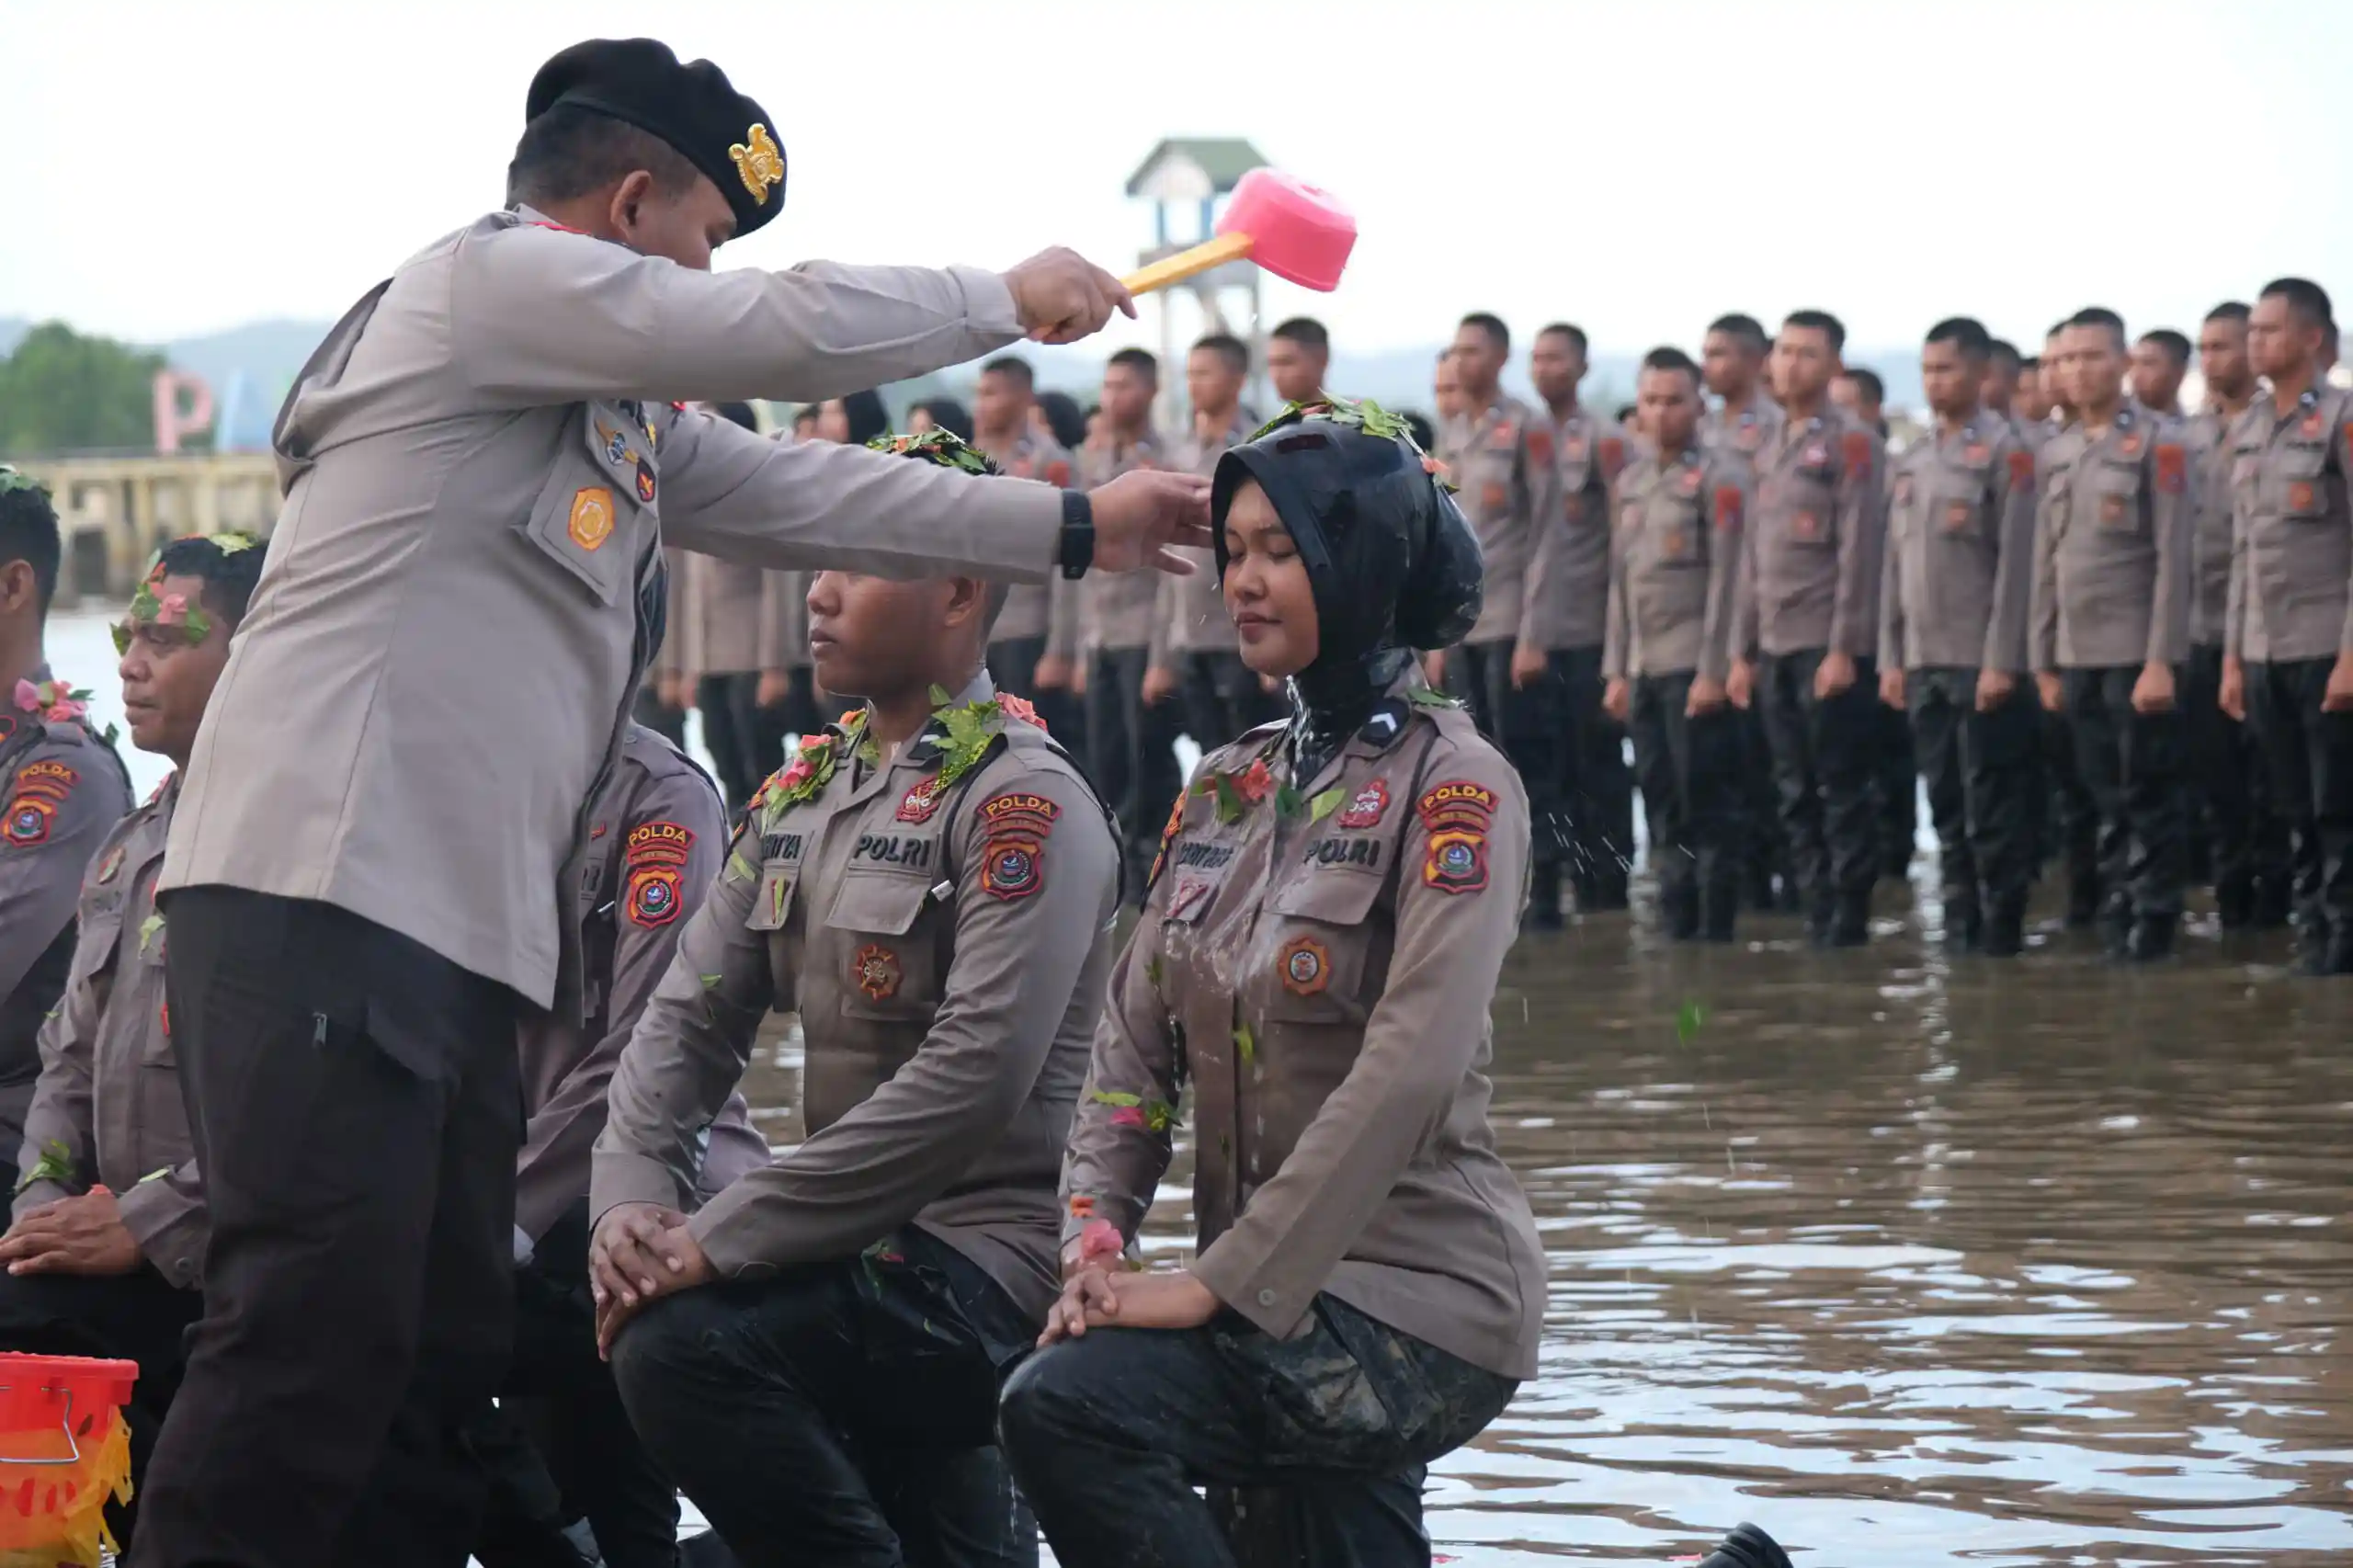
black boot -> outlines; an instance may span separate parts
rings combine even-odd
[[[2133,924],[2129,908],[2120,910],[2112,908],[2102,912],[2098,923],[2101,933],[2104,956],[2111,962],[2123,962],[2131,957]]]
[[[1826,892],[1811,895],[1806,902],[1805,929],[1808,941],[1813,947],[1824,948],[1831,946],[1836,914],[1835,898]]]
[[[1562,875],[1557,863],[1544,863],[1532,868],[1529,904],[1522,920],[1522,930],[1559,931],[1564,925],[1562,904]]]
[[[1984,924],[1979,905],[1974,900],[1947,895],[1943,907],[1943,946],[1949,952],[1965,953],[1978,950],[1983,944]]]
[[[1733,941],[1736,917],[1741,903],[1741,891],[1736,882],[1728,881],[1705,888],[1701,906],[1701,937],[1710,943],[1728,944]]]
[[[1835,948],[1850,948],[1865,946],[1869,939],[1870,894],[1841,894],[1836,903],[1828,945]]]
[[[2291,903],[2290,882],[2286,875],[2259,877],[2256,884],[2250,916],[2250,928],[2260,931],[2272,931],[2285,928],[2289,924]]]
[[[2004,895],[1995,899],[1979,949],[1986,956],[2001,958],[2014,957],[2022,952],[2025,901],[2022,896]]]
[[[2071,877],[2065,916],[2065,925],[2068,929],[2083,929],[2090,927],[2099,919],[2101,895],[2097,876],[2086,874]]]
[[[1747,868],[1745,878],[1747,902],[1755,913],[1772,914],[1779,907],[1773,874],[1767,867],[1757,863]]]
[[[1580,913],[1624,912],[1629,906],[1628,882],[1625,873],[1621,871],[1598,873],[1592,881],[1592,893],[1589,899],[1581,885],[1578,892],[1577,905]]]
[[[2133,963],[2152,963],[2166,959],[2173,954],[2177,916],[2167,915],[2142,916],[2133,923],[2128,941],[2127,957]]]
[[[1662,886],[1660,903],[1663,928],[1669,939],[1677,941],[1693,940],[1699,935],[1699,915],[1698,891],[1695,884],[1686,882],[1673,886]]]
[[[2215,885],[2215,902],[2222,929],[2227,933],[2236,933],[2249,928],[2252,925],[2254,896],[2253,880],[2244,875],[2235,875]]]

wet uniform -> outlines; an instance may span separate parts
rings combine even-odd
[[[1118,896],[1118,855],[1104,811],[1074,764],[1032,723],[985,716],[986,744],[959,749],[994,691],[983,675],[886,765],[874,757],[858,712],[768,783],[623,1057],[595,1165],[594,1211],[631,1200],[688,1205],[697,1135],[742,1075],[763,1013],[797,1009],[804,1042],[802,1143],[735,1183],[693,1216],[693,1232],[723,1281],[657,1301],[619,1335],[614,1372],[645,1444],[746,1562],[1019,1562],[1035,1545],[992,1446],[997,1370],[1033,1341],[1058,1285],[1057,1169],[1103,994]]]
[[[2353,393],[2328,386],[2304,394],[2282,417],[2268,395],[2260,395],[2231,437],[2232,484],[2238,519],[2226,610],[2225,645],[2245,662],[2247,714],[2268,763],[2272,801],[2290,831],[2296,912],[2309,956],[2333,972],[2353,971],[2353,712],[2326,712],[2322,706],[2331,671],[2353,651],[2353,507],[2348,507],[2348,475],[2353,475]]]
[[[1902,454],[1893,464],[1887,552],[1881,600],[1880,665],[1905,674],[1905,704],[1938,842],[1947,939],[1972,943],[1990,908],[2003,950],[2013,950],[2035,868],[2031,812],[2039,733],[2028,651],[2036,501],[2035,460],[2006,419],[1982,412],[1958,430],[1936,429]],[[1987,712],[1977,708],[1978,678],[1987,669],[2016,677],[2009,698]]]
[[[1170,596],[1161,574],[1092,574],[1079,585],[1081,655],[1088,665],[1086,707],[1089,775],[1115,811],[1124,835],[1126,890],[1138,898],[1153,850],[1152,824],[1160,820],[1184,783],[1173,748],[1182,727],[1181,705],[1174,699],[1147,706],[1142,699],[1145,673],[1169,665]],[[1168,468],[1171,462],[1157,437],[1148,435],[1128,447],[1082,451],[1077,461],[1081,487],[1091,491],[1136,468]]]
[[[1061,1562],[1130,1562],[1138,1539],[1155,1542],[1163,1562],[1225,1562],[1227,1548],[1190,1486],[1286,1488],[1291,1550],[1267,1561],[1382,1564],[1427,1562],[1419,1500],[1426,1465],[1485,1426],[1534,1369],[1544,1302],[1542,1253],[1524,1194],[1495,1150],[1489,1118],[1490,1005],[1526,883],[1529,821],[1516,774],[1461,711],[1409,702],[1402,679],[1318,777],[1279,790],[1282,731],[1270,726],[1210,756],[1173,820],[1144,913],[1117,967],[1063,1176],[1066,1243],[1099,1218],[1132,1243],[1168,1169],[1178,1108],[1190,1083],[1198,1251],[1189,1271],[1226,1309],[1199,1329],[1090,1334],[1032,1356],[1006,1385],[1003,1440]]]
[[[1625,908],[1628,869],[1635,853],[1631,819],[1631,781],[1625,762],[1626,731],[1602,710],[1603,657],[1610,580],[1611,517],[1608,488],[1633,455],[1620,428],[1578,404],[1563,418],[1539,414],[1550,426],[1553,468],[1531,561],[1519,641],[1545,651],[1552,679],[1559,738],[1556,747],[1561,801],[1566,819],[1568,871],[1581,912]]]
[[[1746,894],[1760,913],[1798,908],[1797,881],[1786,833],[1780,821],[1770,748],[1766,736],[1761,705],[1753,703],[1747,710],[1735,710],[1735,723],[1742,744],[1742,849]],[[1727,447],[1753,468],[1769,442],[1775,441],[1785,416],[1760,389],[1744,409],[1733,414],[1721,404],[1711,407],[1700,420],[1699,442],[1704,451]]]
[[[1204,753],[1220,747],[1281,711],[1283,699],[1267,692],[1240,657],[1238,634],[1226,609],[1212,550],[1192,551],[1199,570],[1190,577],[1171,579],[1164,595],[1170,610],[1169,655],[1179,675],[1185,730]],[[1171,466],[1212,479],[1223,451],[1249,438],[1259,422],[1239,408],[1227,426],[1210,438],[1192,431],[1174,446]]]
[[[1053,734],[1074,752],[1085,756],[1082,705],[1067,690],[1040,691],[1034,682],[1038,664],[1051,653],[1067,659],[1074,654],[1082,584],[1057,577],[1053,583],[1012,585],[990,637],[989,666],[1001,690],[1034,702]],[[1075,473],[1071,453],[1026,426],[1015,441],[994,446],[975,442],[1005,473],[1068,488]]]
[[[2159,946],[2168,944],[2181,908],[2187,868],[2182,710],[2143,715],[2133,709],[2131,694],[2145,664],[2163,664],[2178,671],[2188,655],[2197,503],[2182,426],[2136,405],[2127,405],[2109,430],[2095,435],[2078,422],[2043,449],[2029,653],[2038,671],[2059,671],[2078,770],[2097,809],[2102,914],[2112,945],[2127,940],[2135,924],[2153,927]]]
[[[1730,940],[1742,889],[1740,854],[1742,743],[1730,702],[1711,713],[1687,717],[1686,706],[1695,676],[1723,682],[1733,655],[1744,528],[1752,481],[1748,464],[1728,447],[1666,459],[1646,454],[1620,474],[1610,500],[1614,523],[1602,677],[1631,683],[1629,717],[1665,927],[1672,937]]]
[[[2233,416],[2211,408],[2186,422],[2200,500],[2194,548],[2194,578],[2188,656],[2183,671],[2180,706],[2185,716],[2193,858],[2201,848],[2224,929],[2283,924],[2291,903],[2287,826],[2270,808],[2265,761],[2252,728],[2222,711],[2219,702],[2237,511],[2234,491],[2234,428],[2250,409]]]
[[[1446,421],[1439,430],[1439,456],[1457,488],[1455,500],[1477,537],[1484,563],[1484,601],[1478,621],[1462,643],[1447,653],[1448,685],[1465,702],[1480,729],[1501,745],[1527,785],[1534,826],[1532,902],[1537,911],[1557,911],[1566,840],[1556,755],[1561,726],[1555,705],[1541,682],[1523,689],[1513,683],[1510,665],[1515,647],[1527,624],[1529,575],[1539,536],[1539,519],[1555,483],[1552,421],[1500,392],[1492,406]]]
[[[1876,434],[1833,405],[1802,423],[1785,418],[1757,459],[1756,500],[1746,536],[1741,649],[1756,653],[1756,697],[1772,754],[1781,819],[1815,934],[1855,943],[1865,937],[1870,888],[1879,869],[1876,653],[1884,525],[1884,448]],[[1814,694],[1815,671],[1834,649],[1852,657],[1856,679],[1843,693],[1824,700]]]
[[[678,1517],[674,1487],[639,1445],[594,1342],[594,1308],[586,1289],[591,1153],[605,1123],[608,1087],[632,1030],[673,959],[680,935],[703,903],[725,857],[726,818],[710,782],[690,760],[653,732],[634,726],[624,738],[620,764],[589,810],[589,853],[565,913],[578,927],[585,965],[585,1025],[545,1012],[526,1018],[519,1040],[527,1123],[517,1171],[517,1354],[499,1404],[530,1443],[510,1485],[497,1489],[474,1555],[484,1568],[531,1568],[571,1520],[585,1515],[608,1568],[666,1568],[676,1561]],[[770,1158],[741,1095],[731,1096],[704,1133],[697,1190],[707,1199]],[[541,1462],[563,1506],[550,1512],[530,1507],[530,1479]]]
[[[128,1410],[134,1475],[142,1479],[158,1427],[176,1392],[183,1366],[182,1336],[199,1312],[200,1264],[210,1233],[202,1176],[196,1162],[172,1043],[165,991],[165,931],[153,900],[170,819],[179,795],[175,773],[140,807],[104,828],[79,881],[78,925],[69,928],[70,962],[57,1009],[40,1032],[40,1073],[24,1124],[15,1216],[102,1184],[116,1195],[121,1221],[139,1244],[142,1260],[131,1273],[117,1276],[0,1273],[0,1350],[132,1359],[141,1369]],[[105,794],[100,779],[85,779],[81,787]]]

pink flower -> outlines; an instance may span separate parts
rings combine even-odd
[[[153,618],[155,624],[166,626],[184,625],[188,612],[188,602],[185,594],[173,594],[163,597],[159,610]]]
[[[1082,1230],[1080,1237],[1081,1261],[1086,1263],[1117,1259],[1125,1250],[1124,1239],[1117,1227],[1106,1219],[1091,1220]]]
[[[1000,708],[1006,715],[1027,724],[1044,730],[1047,726],[1033,705],[1028,699],[1006,693],[999,698]]]
[[[15,703],[19,710],[28,712],[38,712],[43,707],[43,692],[30,679],[21,678],[16,684],[14,695]]]
[[[1142,1108],[1136,1106],[1122,1106],[1114,1110],[1110,1119],[1112,1125],[1121,1127],[1131,1127],[1138,1130],[1148,1130],[1147,1120]]]
[[[61,722],[70,722],[84,717],[86,712],[86,704],[70,699],[61,699],[46,709],[42,716],[46,721]]]
[[[1249,767],[1231,780],[1234,791],[1245,802],[1254,804],[1263,799],[1273,790],[1275,783],[1272,774],[1264,758],[1253,761]]]

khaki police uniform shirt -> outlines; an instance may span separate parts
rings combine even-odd
[[[2033,573],[2036,485],[2036,461],[2007,419],[1983,411],[1956,431],[1938,428],[1918,439],[1893,461],[1878,658],[1881,669],[1962,668],[2029,674],[2027,641]]]
[[[2079,421],[2050,442],[2041,454],[2030,651],[2037,671],[2179,664],[2188,653],[2196,505],[2188,454],[2180,425],[2128,403],[2109,429],[2094,437]]]
[[[2193,544],[2193,580],[2189,641],[2194,647],[2221,647],[2228,621],[2231,562],[2234,546],[2236,515],[2233,488],[2234,456],[2231,440],[2238,418],[2211,406],[2183,423],[2199,504]]]
[[[786,608],[786,597],[796,581],[805,595],[805,579],[801,574],[764,571],[699,554],[687,555],[686,618],[684,627],[673,627],[670,636],[683,638],[683,669],[696,676],[749,674],[787,667],[788,640],[793,629]],[[805,645],[805,614],[800,638]]]
[[[1101,651],[1148,648],[1154,667],[1165,664],[1167,626],[1170,619],[1162,573],[1146,572],[1113,574],[1094,573],[1080,583],[1080,652],[1089,655]],[[1158,435],[1148,432],[1133,443],[1094,447],[1082,450],[1076,457],[1080,489],[1092,491],[1135,469],[1168,469],[1168,454]]]
[[[1761,448],[1756,464],[1756,502],[1746,533],[1748,547],[1742,594],[1745,624],[1737,646],[1773,656],[1821,649],[1870,658],[1877,652],[1884,528],[1885,448],[1878,434],[1833,404],[1802,422],[1784,417]]]
[[[1720,404],[1710,409],[1702,417],[1699,435],[1702,449],[1711,451],[1725,446],[1753,467],[1760,463],[1768,447],[1777,441],[1786,419],[1780,408],[1759,391],[1736,413]]]
[[[85,874],[108,834],[132,805],[128,778],[113,747],[79,718],[47,719],[42,710],[0,696],[0,1129],[11,1139],[19,1129],[41,1066],[38,1040],[46,1015],[63,988],[73,951],[74,914]],[[28,677],[35,687],[53,680],[45,665]]]
[[[164,886],[222,884],[336,904],[546,1006],[578,972],[559,913],[559,882],[576,869],[585,803],[614,760],[630,702],[650,661],[649,608],[665,593],[659,542],[781,571],[832,566],[903,578],[948,572],[1042,582],[1053,566],[1063,512],[1051,486],[972,476],[843,445],[775,441],[663,400],[822,399],[961,362],[1015,341],[1022,331],[1003,280],[981,271],[809,265],[790,272],[693,270],[546,224],[527,210],[492,214],[423,250],[339,321],[298,378],[273,434],[285,500],[250,613],[239,630],[188,771]]]
[[[2231,437],[2232,492],[2238,521],[2229,588],[2225,646],[2249,663],[2262,664],[2338,658],[2353,650],[2353,510],[2348,510],[2348,474],[2353,474],[2353,392],[2326,386],[2306,394],[2281,418],[2268,394],[2259,395]]]
[[[1536,546],[1538,512],[1550,486],[1553,459],[1550,421],[1536,415],[1519,400],[1499,392],[1493,405],[1444,421],[1438,432],[1439,456],[1457,489],[1456,500],[1479,541],[1483,562],[1484,601],[1466,643],[1514,642],[1521,634],[1527,613],[1528,573]]]
[[[40,1035],[41,1069],[25,1126],[18,1170],[28,1176],[53,1152],[71,1169],[72,1187],[46,1178],[33,1182],[15,1198],[15,1215],[101,1184],[114,1192],[121,1219],[148,1262],[176,1287],[196,1290],[210,1233],[203,1182],[195,1156],[170,1031],[165,994],[166,932],[153,896],[181,785],[176,772],[142,806],[116,822],[80,883],[77,935],[66,992]]]
[[[1543,412],[1553,460],[1540,512],[1518,642],[1549,652],[1599,646],[1606,636],[1612,528],[1609,487],[1632,457],[1623,430],[1580,404],[1561,418]]]
[[[1239,636],[1226,610],[1213,548],[1188,551],[1198,569],[1192,576],[1168,579],[1165,596],[1170,610],[1168,646],[1172,655],[1238,651]],[[1209,437],[1192,429],[1172,448],[1171,466],[1211,479],[1224,451],[1249,439],[1260,423],[1245,410],[1237,408],[1228,424]]]
[[[631,1032],[675,954],[678,938],[719,873],[725,854],[726,821],[715,788],[699,768],[659,734],[632,723],[624,738],[620,762],[589,809],[588,855],[571,893],[567,916],[578,926],[584,960],[585,1026],[544,1011],[527,1018],[519,1033],[526,1129],[517,1164],[517,1226],[535,1242],[588,1192],[592,1152],[605,1121],[608,1087]],[[712,1192],[768,1159],[766,1143],[750,1126],[748,1108],[740,1095],[730,1096],[709,1129],[702,1185]]]
[[[990,636],[995,642],[1048,638],[1051,653],[1058,621],[1072,621],[1076,615],[1078,584],[1056,575],[1051,584],[1020,584],[1012,587]],[[1072,485],[1074,471],[1069,452],[1026,428],[1013,443],[975,443],[1004,472],[1018,478],[1042,481],[1063,490]],[[1075,626],[1061,637],[1065,657],[1075,638]]]
[[[1745,520],[1752,504],[1753,478],[1747,463],[1727,444],[1710,450],[1692,450],[1664,460],[1654,453],[1640,457],[1617,478],[1608,506],[1614,520],[1603,669],[1605,680],[1692,673],[1719,683],[1726,679],[1734,644]]]
[[[1132,1242],[1167,1170],[1184,1085],[1192,1086],[1193,1207],[1199,1247],[1190,1271],[1227,1306],[1272,1336],[1290,1335],[1324,1290],[1391,1327],[1506,1378],[1533,1375],[1546,1296],[1544,1258],[1525,1195],[1496,1152],[1489,1119],[1490,1008],[1525,896],[1530,820],[1518,776],[1460,710],[1409,703],[1404,684],[1286,810],[1280,727],[1262,729],[1208,756],[1173,813],[1142,914],[1114,973],[1063,1174],[1065,1241],[1100,1217]]]
[[[883,763],[834,729],[827,743],[847,752],[815,798],[777,806],[779,773],[737,837],[718,886],[680,938],[678,954],[624,1054],[595,1163],[592,1211],[639,1199],[684,1206],[691,1181],[693,1136],[737,1084],[763,1012],[798,1009],[804,1042],[802,1115],[808,1140],[732,1186],[694,1217],[696,1237],[722,1275],[758,1278],[792,1265],[848,1259],[912,1221],[965,1255],[1040,1319],[1059,1286],[1056,1173],[1103,995],[1118,897],[1118,854],[1105,812],[1074,765],[1033,723],[1011,717],[980,764],[943,787],[939,722]],[[983,700],[994,693],[983,674],[957,700]]]

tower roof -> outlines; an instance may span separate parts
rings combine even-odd
[[[1162,140],[1127,181],[1126,195],[1163,201],[1204,199],[1231,192],[1245,173],[1267,162],[1248,141],[1239,138],[1173,138]]]

